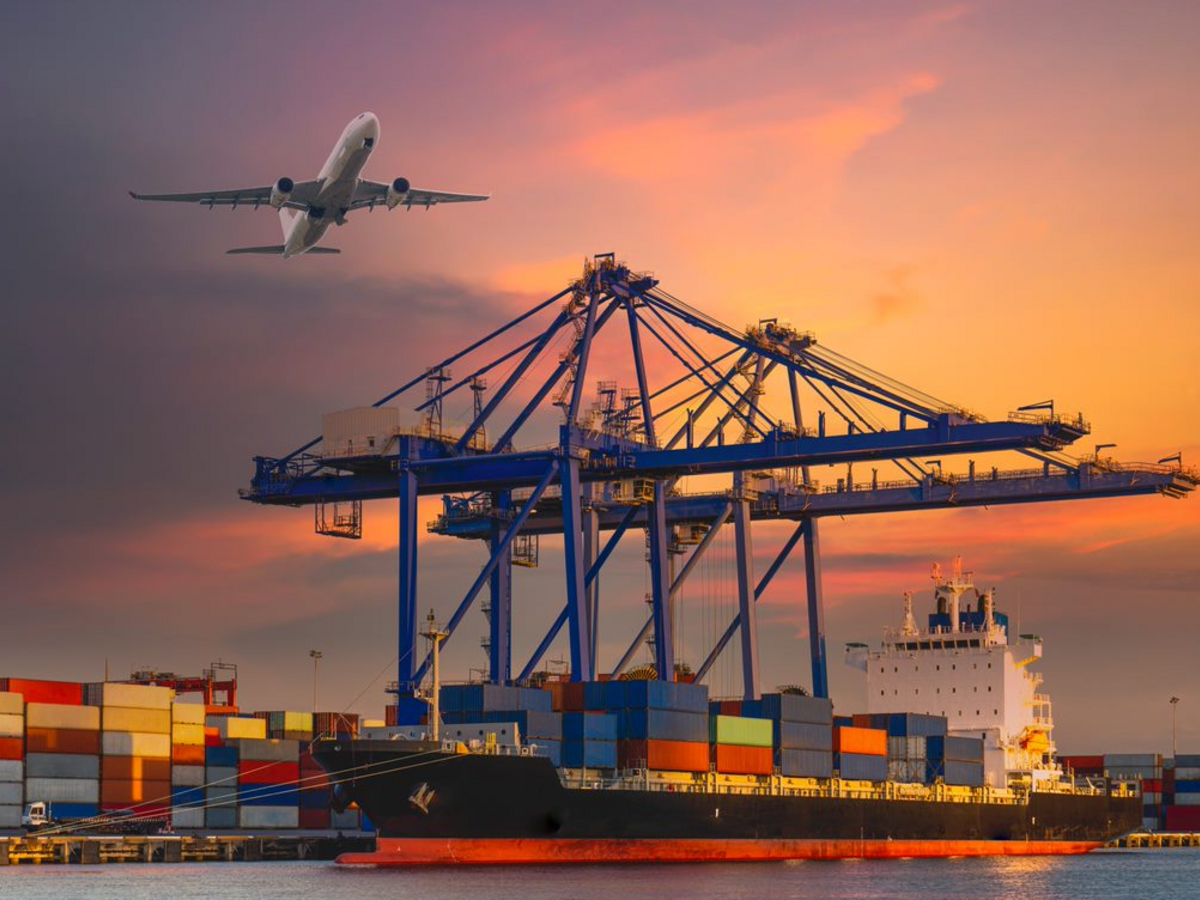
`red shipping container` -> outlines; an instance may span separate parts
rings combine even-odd
[[[853,714],[851,717],[853,727],[867,729],[872,728],[874,724],[872,718],[872,714]]]
[[[720,711],[720,715],[729,716],[741,716],[742,710],[742,702],[739,700],[722,700],[719,705]]]
[[[205,746],[183,745],[173,745],[172,750],[172,762],[176,765],[205,765]]]
[[[843,752],[862,755],[887,756],[887,732],[883,730],[857,727],[838,727],[833,729],[834,745],[834,753]]]
[[[656,740],[626,740],[618,742],[618,762],[622,768],[646,765],[647,768],[674,771],[706,772],[710,769],[708,743]]]
[[[23,739],[19,738],[0,738],[0,760],[21,760],[24,755]]]
[[[79,683],[9,678],[1,678],[0,683],[0,692],[10,692],[23,694],[26,703],[42,703],[68,705],[83,705],[83,685]]]
[[[327,830],[331,827],[331,818],[329,809],[299,809],[299,826],[302,829]]]
[[[713,746],[712,758],[718,772],[730,774],[761,775],[772,775],[774,766],[774,750],[769,747],[755,747],[717,744]]]
[[[300,776],[299,763],[288,762],[240,761],[238,767],[239,771],[238,780],[240,784],[288,784],[297,782]]]
[[[1160,793],[1162,790],[1162,780],[1158,779],[1142,779],[1142,791],[1145,793]]]
[[[1167,806],[1166,811],[1166,830],[1178,832],[1200,832],[1200,806]]]
[[[86,730],[43,728],[30,728],[26,731],[25,742],[28,753],[55,753],[99,755],[101,747],[100,734],[99,730]]]
[[[562,690],[562,710],[571,712],[582,711],[585,709],[584,688],[584,682],[569,682],[563,683]]]
[[[214,727],[205,727],[204,733],[205,747],[218,747],[222,746],[222,740],[218,728]]]
[[[1098,771],[1103,770],[1104,766],[1103,756],[1087,755],[1073,755],[1071,756],[1059,756],[1059,761],[1065,770],[1069,768],[1076,771]]]

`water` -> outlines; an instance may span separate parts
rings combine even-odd
[[[0,900],[306,900],[571,900],[785,900],[815,898],[834,900],[980,900],[1037,898],[1041,900],[1137,900],[1200,897],[1200,848],[1151,851],[1104,851],[1081,857],[1036,857],[996,859],[850,861],[720,865],[512,867],[391,870],[339,869],[331,863],[131,864],[0,867]]]

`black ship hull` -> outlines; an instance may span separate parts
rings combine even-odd
[[[880,796],[844,796],[691,791],[684,785],[637,789],[565,788],[549,759],[523,756],[446,753],[432,743],[359,741],[315,743],[313,754],[378,828],[377,853],[346,855],[340,862],[379,865],[552,862],[746,860],[863,857],[932,857],[1085,853],[1141,825],[1141,799],[1127,796],[1034,792],[1023,802],[891,799]]]

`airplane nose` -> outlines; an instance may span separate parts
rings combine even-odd
[[[364,112],[360,117],[360,121],[359,126],[364,137],[378,138],[379,134],[379,120],[372,112]]]

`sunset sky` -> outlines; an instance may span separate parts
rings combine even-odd
[[[219,658],[239,664],[247,708],[306,708],[311,692],[309,648],[323,649],[322,706],[379,714],[395,648],[396,506],[385,500],[370,506],[360,544],[314,537],[311,511],[255,507],[237,500],[257,454],[284,454],[320,431],[321,413],[367,403],[577,277],[584,258],[610,249],[684,300],[737,327],[777,315],[872,368],[994,418],[1052,396],[1059,410],[1083,411],[1094,430],[1075,450],[1113,442],[1117,459],[1152,462],[1182,450],[1184,464],[1200,465],[1200,10],[1194,2],[573,3],[329,3],[6,3],[0,6],[5,61],[0,388],[4,424],[0,675],[90,680],[144,666],[190,673]],[[1061,751],[1168,751],[1171,694],[1179,695],[1180,751],[1200,752],[1200,499],[1142,498],[829,520],[822,530],[833,694],[841,712],[864,704],[862,676],[840,663],[844,641],[877,641],[910,588],[926,606],[929,564],[959,554],[1003,608],[1046,640],[1046,688],[1053,697]],[[126,193],[244,187],[314,177],[345,123],[365,109],[379,115],[382,137],[364,175],[436,189],[493,193],[488,204],[354,216],[325,241],[343,255],[285,260],[224,256],[226,248],[279,241],[276,213],[137,204]],[[809,681],[799,555],[760,604],[764,685]],[[612,666],[644,611],[641,535],[628,538],[605,576],[601,666]],[[481,546],[423,536],[420,602],[448,615],[484,561]],[[544,567],[517,575],[514,664],[519,668],[561,603],[560,553],[543,541]],[[484,665],[478,608],[447,651],[452,673]],[[760,571],[788,532],[770,524],[755,531]],[[716,692],[739,690],[728,662],[713,672]],[[700,587],[692,592],[691,640],[702,636]],[[594,378],[621,365],[616,351],[600,356]]]

